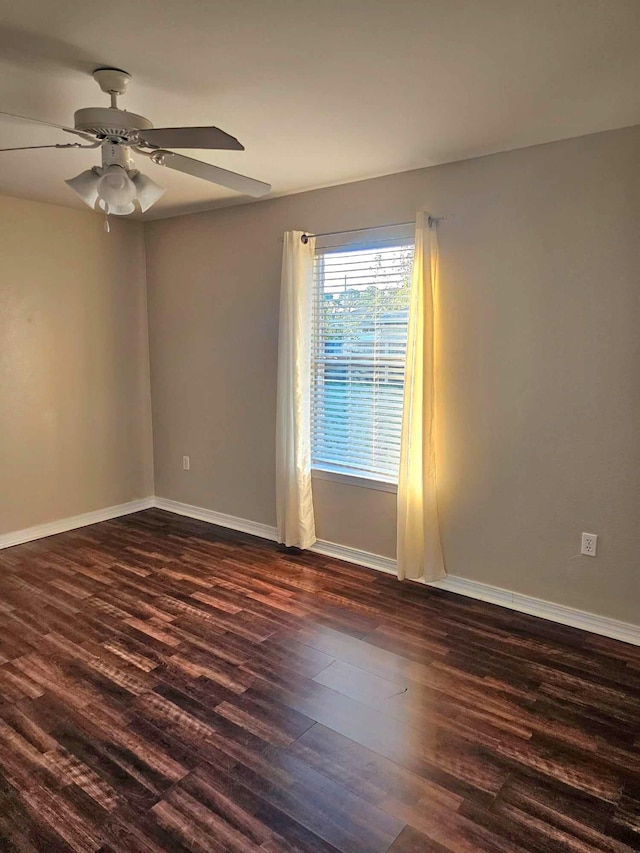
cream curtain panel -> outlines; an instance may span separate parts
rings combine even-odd
[[[288,231],[284,236],[280,306],[276,438],[276,494],[278,541],[286,545],[307,549],[316,541],[311,479],[311,363],[310,356],[312,325],[313,274],[315,238],[310,237],[305,244],[301,239],[303,231]]]
[[[416,216],[415,250],[408,330],[398,492],[397,566],[399,578],[422,579],[432,582],[445,576],[438,512],[436,450],[436,394],[435,371],[437,292],[438,284],[438,250],[436,224],[426,213],[420,212]]]

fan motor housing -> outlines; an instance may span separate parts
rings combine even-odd
[[[76,111],[74,115],[74,121],[75,129],[95,136],[100,139],[104,139],[117,144],[137,144],[139,131],[151,129],[153,125],[149,120],[142,116],[127,111],[111,108],[84,108]]]

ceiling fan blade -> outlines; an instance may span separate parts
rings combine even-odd
[[[211,149],[244,150],[244,146],[234,137],[215,127],[205,127],[154,128],[147,130],[141,131],[139,137],[142,142],[160,148],[182,148]]]
[[[81,137],[94,142],[94,137],[71,128],[57,124],[15,114],[3,112],[0,111],[0,117],[4,117],[55,128]]]
[[[100,147],[101,143],[99,140],[86,145],[79,143],[52,144],[50,145],[26,146],[4,148],[0,148],[0,152],[22,151],[26,150],[49,149],[53,148],[62,149],[94,148]]]
[[[204,162],[168,151],[160,151],[152,153],[151,158],[155,163],[234,190],[240,193],[256,197],[267,194],[271,189],[271,185]]]

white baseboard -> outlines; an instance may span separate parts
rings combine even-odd
[[[484,601],[597,634],[640,646],[640,626],[558,604],[461,577],[449,575],[444,579],[428,585],[475,599]],[[149,497],[6,534],[0,536],[0,549],[9,547],[154,507],[176,514],[200,520],[272,541],[277,541],[277,532],[274,526],[249,520],[159,497]],[[396,560],[327,541],[319,540],[310,550],[316,553],[391,574],[396,572]]]
[[[59,520],[0,535],[0,549],[8,548],[13,546],[93,524],[150,508],[154,506],[154,497],[149,497]]]
[[[532,615],[558,623],[640,646],[640,625],[635,625],[504,589],[491,585],[457,576],[449,575],[444,579],[427,585]],[[273,541],[277,541],[276,527],[161,498],[155,498],[155,507],[261,537]],[[318,540],[310,550],[314,552],[390,574],[396,574],[396,560],[323,540]]]
[[[154,507],[177,514],[200,520],[223,527],[250,534],[272,541],[277,541],[277,530],[275,526],[248,520],[195,506],[163,498],[155,497]],[[388,573],[395,574],[397,570],[395,560],[327,541],[319,540],[309,550],[313,552]]]
[[[541,599],[457,576],[448,575],[445,579],[428,584],[431,586],[535,616],[561,624],[640,646],[640,626]]]
[[[389,574],[396,575],[397,573],[395,559],[390,558],[323,540],[319,540],[309,549],[313,552],[369,568]]]
[[[277,541],[277,532],[275,527],[203,508],[159,497],[155,497],[154,502],[154,507],[176,514],[207,522],[216,525],[252,535],[272,541]]]

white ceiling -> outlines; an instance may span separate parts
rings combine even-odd
[[[242,140],[246,152],[182,152],[271,183],[275,196],[640,123],[640,0],[117,0],[0,0],[0,110],[70,125],[77,107],[109,105],[89,73],[101,64],[124,68],[135,77],[120,106],[149,117],[155,126],[215,124]],[[83,207],[62,181],[99,162],[95,151],[43,151],[0,153],[0,193]],[[145,162],[137,164],[169,191],[146,217],[162,216],[247,200],[213,185]],[[0,147],[70,141],[67,135],[19,122],[0,120]]]

